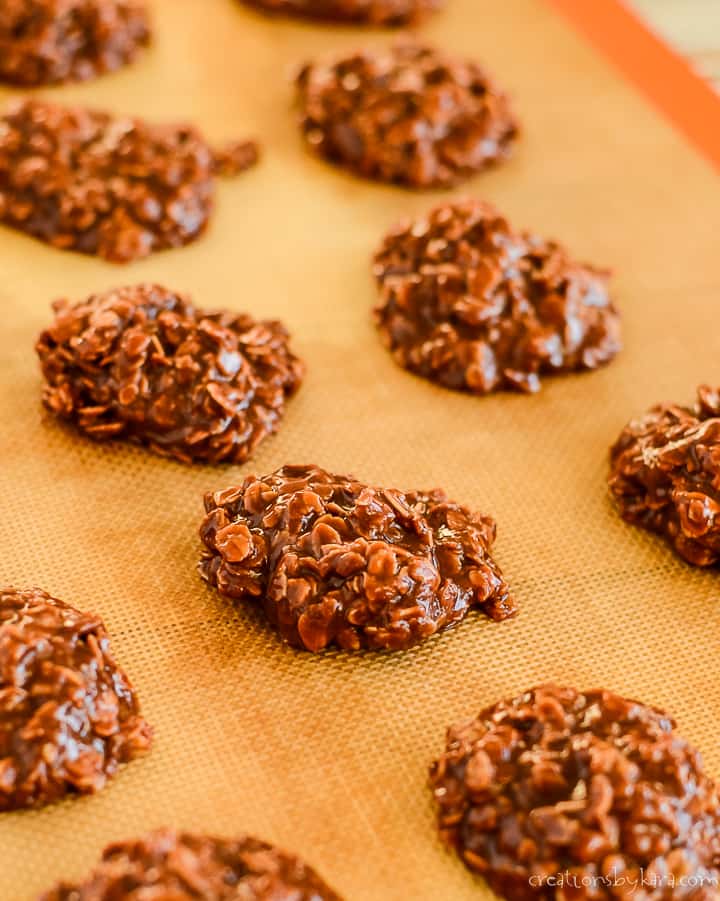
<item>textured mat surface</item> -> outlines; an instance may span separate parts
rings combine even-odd
[[[517,224],[560,239],[579,257],[616,268],[615,295],[624,315],[625,352],[598,374],[548,380],[539,397],[500,395],[480,400],[441,390],[397,368],[379,343],[368,314],[376,298],[368,262],[385,229],[405,214],[419,213],[445,195],[418,195],[353,179],[306,154],[293,118],[288,77],[294,65],[314,54],[393,39],[390,35],[264,19],[231,0],[156,0],[156,48],[128,70],[90,84],[45,92],[46,96],[164,119],[192,118],[214,139],[256,134],[266,145],[261,167],[218,187],[217,213],[208,236],[197,245],[125,268],[51,250],[8,230],[0,230],[0,498],[0,571],[3,584],[39,585],[77,607],[102,613],[157,734],[153,752],[124,770],[104,793],[39,811],[0,816],[0,900],[29,901],[55,880],[82,876],[107,842],[163,825],[229,834],[248,831],[299,852],[351,901],[430,901],[489,897],[486,888],[439,846],[426,779],[427,766],[443,746],[445,725],[541,681],[557,680],[586,688],[603,686],[674,711],[683,733],[703,749],[708,768],[720,778],[720,573],[692,570],[656,539],[621,523],[605,489],[606,451],[627,419],[658,400],[692,401],[698,381],[720,382],[717,306],[720,289],[720,190],[713,170],[547,8],[535,0],[454,0],[422,30],[427,39],[485,61],[514,97],[526,130],[514,160],[453,193],[474,193],[496,203]],[[253,609],[236,612],[195,575],[203,492],[288,463],[309,461],[401,489],[442,486],[455,498],[496,516],[500,529],[496,551],[522,606],[513,623],[494,625],[473,614],[460,627],[407,654],[315,657],[284,648]],[[192,293],[198,305],[222,306],[285,319],[310,372],[280,431],[244,468],[183,467],[126,446],[97,447],[42,416],[33,342],[48,318],[50,300],[151,279]]]

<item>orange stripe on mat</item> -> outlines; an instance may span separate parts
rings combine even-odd
[[[563,14],[595,46],[611,59],[630,81],[684,133],[707,158],[720,168],[720,97],[702,77],[695,73],[688,63],[648,30],[639,18],[618,0],[545,0],[548,4]]]

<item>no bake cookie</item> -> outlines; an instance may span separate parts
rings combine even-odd
[[[533,901],[538,898],[581,901],[642,897],[644,901],[716,901],[720,894],[720,805],[717,788],[704,771],[699,753],[675,732],[675,722],[663,712],[604,690],[583,693],[549,684],[486,709],[474,719],[448,730],[446,750],[431,769],[431,784],[439,811],[439,832],[470,869],[483,875],[497,894],[512,901]]]
[[[332,474],[315,466],[286,466],[266,477],[249,476],[241,485],[206,495],[206,516],[200,532],[204,547],[200,567],[201,577],[232,599],[260,603],[284,641],[317,652],[335,643],[345,650],[407,648],[462,620],[470,608],[477,607],[493,620],[504,620],[517,612],[507,584],[490,554],[495,537],[495,521],[448,499],[442,491],[420,492],[370,487],[349,476]]]
[[[30,86],[86,80],[117,69],[133,61],[143,47],[150,43],[151,31],[145,3],[135,0],[4,0],[0,5],[0,79],[17,85]]]
[[[622,517],[629,522],[664,536],[679,555],[689,563],[701,566],[715,565],[720,559],[720,392],[708,386],[700,386],[696,405],[689,407],[669,404],[657,405],[644,415],[631,421],[625,428],[611,450],[609,486]]]
[[[365,177],[421,188],[449,187],[508,156],[519,128],[507,98],[477,63],[454,58],[432,48],[404,41],[389,49],[361,52],[325,62],[310,62],[302,68],[297,78],[302,131],[309,146],[318,154]]]
[[[105,849],[100,863],[85,881],[75,884],[63,883],[41,897],[40,901],[141,901],[153,899],[172,901],[341,901],[340,897],[302,860],[263,841],[246,836],[233,840],[159,830],[140,839],[115,843]]]
[[[75,305],[64,299],[55,304],[55,321],[39,337],[36,347],[45,381],[43,402],[51,412],[74,425],[94,440],[125,439],[149,446],[153,451],[182,461],[243,462],[263,438],[277,429],[288,397],[298,389],[305,367],[289,348],[286,328],[277,321],[258,321],[244,313],[196,310],[189,298],[157,285],[144,284],[95,295]]]
[[[429,14],[444,5],[444,0],[244,0],[245,3],[266,12],[287,14],[315,19],[340,22],[361,23],[376,26],[397,26],[417,24]]]
[[[383,341],[400,365],[445,387],[481,394],[503,389],[537,392],[544,374],[594,369],[610,361],[621,348],[620,319],[608,292],[608,272],[574,262],[561,245],[515,229],[489,204],[469,199],[438,206],[426,217],[404,222],[389,232],[375,257],[374,271],[381,297],[374,316]]]
[[[101,618],[81,612],[39,589],[24,590],[0,589],[0,811],[48,804],[72,793],[91,793],[100,790],[121,765],[150,748],[151,730],[140,714],[138,700],[128,678],[111,655],[109,638]]]
[[[66,107],[37,100],[15,101],[0,119],[0,222],[59,248],[95,255],[122,264],[159,250],[182,246],[198,238],[206,229],[213,206],[216,174],[233,175],[255,162],[258,151],[253,142],[238,142],[214,152],[196,129],[187,125],[158,125],[94,110]]]

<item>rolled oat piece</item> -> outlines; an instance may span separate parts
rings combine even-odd
[[[109,637],[99,616],[80,612],[39,589],[19,590],[8,588],[0,590],[0,811],[45,805],[74,793],[97,793],[122,765],[150,748],[152,729],[142,717],[133,686],[111,655]]]
[[[456,59],[433,48],[405,41],[389,49],[361,52],[325,62],[310,62],[301,69],[297,81],[302,130],[310,147],[322,156],[365,177],[417,188],[450,187],[493,164],[508,157],[519,129],[508,100],[476,62]]]
[[[202,577],[226,596],[243,601],[262,602],[266,615],[285,642],[315,652],[334,644],[345,650],[408,648],[461,621],[473,606],[496,622],[516,614],[516,606],[500,570],[490,554],[496,530],[494,521],[448,499],[443,491],[403,491],[367,486],[351,476],[337,475],[311,465],[287,466],[265,477],[248,476],[241,485],[205,495],[206,516],[199,531],[204,547],[199,568]]]
[[[720,390],[700,385],[697,403],[691,407],[666,404],[656,405],[644,415],[629,422],[610,451],[609,487],[622,517],[628,522],[664,536],[678,554],[689,563],[700,566],[716,565],[720,559]]]
[[[0,5],[0,79],[18,85],[31,86],[89,80],[104,73],[113,71],[133,61],[142,49],[150,43],[151,31],[146,5],[138,0],[4,0]]]
[[[101,861],[84,882],[73,884],[63,883],[41,896],[40,901],[141,901],[153,899],[168,901],[341,901],[340,896],[327,886],[314,870],[297,857],[256,838],[244,836],[234,840],[184,833],[163,829],[139,839],[111,844],[104,850]]]
[[[539,391],[541,375],[595,369],[609,362],[621,350],[620,317],[608,293],[609,272],[573,261],[561,245],[515,229],[490,205],[470,198],[435,207],[426,217],[404,222],[389,232],[374,259],[374,273],[380,290],[380,302],[373,314],[382,339],[399,365],[442,386],[481,395],[500,390]]]
[[[488,708],[472,720],[448,730],[446,750],[431,768],[430,783],[437,803],[440,834],[471,870],[483,875],[497,895],[516,901],[544,898],[559,901],[599,901],[640,897],[645,901],[716,901],[720,895],[720,803],[717,787],[705,773],[699,752],[675,733],[675,722],[662,711],[603,690],[581,693],[572,688],[545,685]]]
[[[40,335],[36,347],[45,381],[43,404],[56,416],[68,420],[93,440],[124,439],[145,445],[157,453],[184,462],[237,463],[246,460],[263,438],[277,430],[287,399],[299,388],[305,365],[290,351],[287,331],[278,320],[258,321],[243,313],[197,310],[186,296],[156,285],[142,284],[92,296],[76,305],[64,299],[55,303],[55,322]]]
[[[444,5],[444,0],[243,0],[249,5],[269,13],[280,13],[322,20],[359,23],[377,26],[397,26],[417,24],[432,12]]]
[[[38,100],[15,101],[0,119],[0,222],[59,248],[95,255],[120,264],[147,256],[154,251],[182,246],[198,238],[206,229],[213,206],[216,174],[236,174],[257,160],[257,147],[251,142],[240,142],[214,152],[195,128],[188,125],[154,125],[139,119],[114,116],[104,112],[62,106]]]

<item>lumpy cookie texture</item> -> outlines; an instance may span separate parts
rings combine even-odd
[[[389,49],[372,52],[362,52],[327,62],[308,63],[297,77],[302,129],[308,144],[322,156],[363,176],[418,188],[449,187],[509,155],[518,127],[505,94],[499,91],[481,67],[473,62],[458,60],[429,47],[403,42]]]
[[[505,620],[517,611],[500,570],[489,554],[495,537],[495,522],[449,500],[442,491],[408,492],[367,486],[348,476],[332,474],[314,466],[287,466],[266,477],[250,476],[240,485],[205,496],[206,517],[200,531],[204,549],[199,569],[203,578],[230,598],[262,602],[268,618],[288,643],[317,652],[334,643],[344,649],[405,649],[462,620],[470,608],[476,606],[494,620]]]
[[[130,682],[111,655],[109,638],[100,617],[80,612],[39,589],[24,590],[0,589],[0,812],[51,803],[71,793],[90,793],[100,790],[121,764],[150,748],[152,730],[140,715],[139,704]]]
[[[343,22],[354,22],[380,26],[398,26],[417,23],[444,4],[444,0],[244,0],[245,3],[270,13],[281,13],[323,20]]]
[[[233,175],[257,161],[257,147],[251,142],[237,142],[215,153],[195,128],[184,125],[153,125],[142,120],[113,116],[105,112],[66,107],[34,99],[14,102],[0,120],[0,222],[60,248],[90,254],[121,263],[144,257],[154,251],[182,246],[196,239],[205,229],[212,210],[216,174]]]
[[[45,380],[43,403],[52,413],[75,424],[82,431],[95,440],[122,438],[149,446],[154,452],[183,461],[243,462],[263,438],[275,431],[283,414],[286,398],[297,390],[305,368],[289,349],[287,331],[279,321],[257,321],[245,313],[197,310],[187,297],[156,285],[145,284],[97,294],[75,305],[64,299],[55,303],[55,321],[39,338],[36,347]]]
[[[159,830],[140,839],[112,844],[105,849],[100,863],[84,882],[76,884],[62,884],[42,896],[40,901],[178,901],[341,901],[340,897],[302,860],[263,841],[246,836],[234,840]]]
[[[537,897],[565,901],[642,898],[646,901],[716,901],[720,895],[720,802],[715,784],[704,773],[700,754],[674,732],[675,722],[661,711],[602,690],[585,693],[549,684],[483,710],[477,718],[448,730],[446,751],[431,768],[431,785],[438,805],[440,833],[472,871],[482,874],[500,896],[517,901],[531,901]]]
[[[29,86],[85,80],[119,68],[132,61],[150,40],[150,26],[145,4],[134,0],[4,0],[0,5],[0,79],[15,84]]]
[[[621,349],[620,318],[608,294],[608,272],[573,262],[562,246],[527,233],[515,231],[491,205],[475,200],[462,200],[437,207],[425,218],[404,222],[389,233],[375,257],[374,272],[380,290],[380,303],[375,310],[375,320],[383,341],[399,365],[445,387],[481,395],[498,390],[539,391],[541,375],[594,369],[610,361]]]
[[[717,564],[720,559],[720,390],[701,385],[696,405],[691,407],[667,404],[655,406],[645,415],[630,422],[611,449],[609,486],[622,517],[629,522],[664,536],[680,556],[691,564],[706,566]]]

